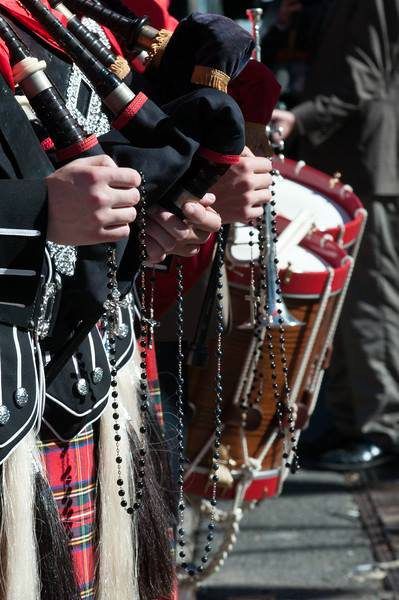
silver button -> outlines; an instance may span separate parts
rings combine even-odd
[[[83,396],[83,397],[87,395],[89,391],[89,387],[87,382],[86,379],[82,378],[76,382],[75,386],[77,391],[79,395]]]
[[[115,301],[119,301],[120,297],[120,293],[118,289],[117,288],[113,288],[111,293],[112,297]]]
[[[4,425],[9,421],[10,417],[10,412],[8,408],[4,405],[1,405],[0,408],[0,425]]]
[[[124,339],[128,336],[129,332],[129,328],[127,324],[123,323],[118,327],[117,337],[120,339]]]
[[[21,408],[27,404],[29,399],[29,395],[24,387],[20,387],[15,391],[14,396],[15,402],[17,406]]]
[[[103,378],[103,374],[104,374],[103,370],[101,367],[97,367],[92,371],[91,376],[92,380],[94,384],[97,384],[101,382]]]

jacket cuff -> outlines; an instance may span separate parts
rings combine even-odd
[[[350,114],[350,106],[343,103],[334,102],[334,98],[323,96],[317,96],[314,101],[307,101],[292,109],[296,119],[296,129],[299,134],[306,137],[313,146],[317,146],[325,142],[329,138],[341,127],[343,122]]]
[[[306,135],[311,131],[317,128],[320,124],[320,120],[315,107],[314,103],[311,101],[307,101],[302,103],[293,109],[292,110],[295,116],[296,120],[296,127],[298,131],[301,135]]]
[[[44,180],[0,180],[1,199],[0,208],[0,321],[23,327],[32,327],[37,302],[40,298],[40,294],[47,229],[47,186]]]

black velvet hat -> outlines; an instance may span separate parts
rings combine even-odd
[[[152,23],[146,23],[146,17],[141,18],[127,12],[121,7],[119,2],[106,2],[107,6],[97,0],[65,0],[70,9],[81,12],[108,27],[118,36],[120,42],[128,54],[138,52],[144,49],[147,53],[148,75],[159,79],[160,89],[164,91],[164,102],[173,99],[193,89],[192,85],[204,85],[227,92],[228,82],[242,70],[250,59],[254,44],[252,37],[249,33],[232,20],[221,15],[212,14],[194,13],[181,21],[173,33],[165,29],[157,30],[150,27],[151,34],[144,29]]]
[[[192,90],[195,85],[208,86],[226,92],[229,81],[238,75],[250,59],[254,46],[252,36],[235,22],[221,15],[194,13],[180,22],[170,39],[165,48],[157,70],[153,70],[152,77],[157,78],[164,102],[173,99]]]

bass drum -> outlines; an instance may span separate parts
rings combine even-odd
[[[310,211],[315,229],[326,234],[352,254],[356,254],[362,236],[367,214],[361,202],[349,185],[345,185],[336,177],[331,177],[324,173],[306,165],[302,160],[298,162],[285,158],[274,161],[274,166],[280,173],[275,185],[276,197],[276,210],[279,215],[291,221],[297,217],[302,211]]]
[[[249,314],[248,298],[251,274],[248,262],[250,254],[249,244],[251,227],[239,226],[234,229],[234,238],[228,246],[228,270],[233,318],[232,330],[225,338],[223,363],[224,401],[222,420],[224,424],[220,456],[218,495],[227,499],[234,499],[239,485],[242,498],[250,501],[278,495],[286,473],[283,456],[283,444],[279,434],[268,352],[264,328],[260,334],[265,351],[256,356],[255,350],[260,340],[255,338],[253,329],[248,328]],[[330,346],[353,265],[353,259],[335,242],[316,232],[310,235],[299,245],[290,249],[286,267],[280,271],[281,285],[288,311],[298,320],[299,324],[285,329],[286,352],[291,399],[298,409],[297,427],[302,428],[313,408],[325,363],[327,350]],[[187,443],[187,455],[190,463],[186,473],[185,488],[187,492],[206,496],[210,494],[209,476],[214,426],[215,371],[214,364],[209,364],[206,370],[191,370],[189,377],[189,398],[195,412],[188,428]],[[245,423],[239,405],[244,398],[249,399],[250,409]],[[273,329],[273,341],[277,361],[279,345],[279,331]],[[277,380],[279,392],[283,394],[283,374],[281,368]]]

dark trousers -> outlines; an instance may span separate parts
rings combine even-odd
[[[392,442],[399,446],[399,197],[375,197],[365,203],[369,216],[364,239],[360,250],[337,334],[326,400],[328,408],[334,419],[334,425],[342,435],[353,438],[363,434],[373,435],[389,446]]]

